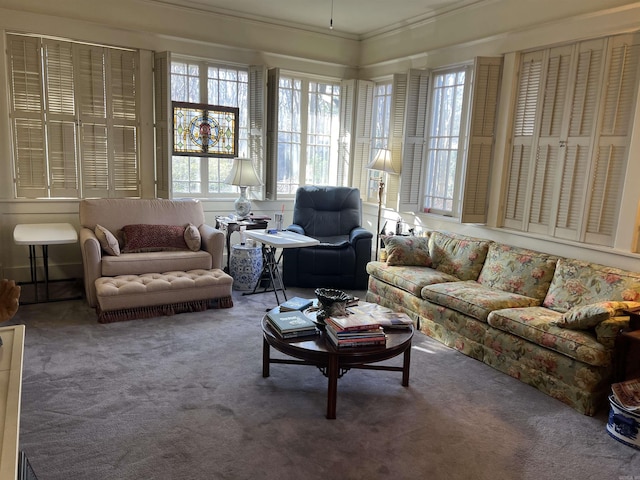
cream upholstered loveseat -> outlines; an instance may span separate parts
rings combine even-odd
[[[640,307],[640,273],[552,255],[467,236],[435,231],[424,237],[400,237],[387,239],[388,262],[370,262],[367,266],[369,281],[366,299],[407,313],[415,319],[421,331],[437,340],[520,380],[588,415],[593,415],[603,403],[610,390],[614,341],[619,331],[630,323],[623,309]]]
[[[96,290],[96,280],[107,277],[140,276],[146,274],[170,272],[209,271],[218,271],[218,280],[222,276],[229,277],[221,271],[225,236],[222,232],[206,224],[202,205],[198,200],[122,199],[92,199],[82,200],[79,207],[80,241],[84,272],[84,283],[87,302],[93,307],[98,307],[98,298]],[[200,237],[200,247],[194,250],[187,248],[143,248],[138,251],[128,252],[121,234],[125,226],[138,225],[180,226],[185,227],[191,223],[197,230],[196,235]],[[112,233],[119,241],[119,255],[108,254],[96,234],[98,225]],[[176,293],[166,292],[167,303],[172,303],[179,299],[170,297]]]

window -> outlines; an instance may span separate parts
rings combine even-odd
[[[420,212],[426,211],[454,217],[465,223],[486,223],[491,162],[493,155],[494,132],[502,65],[502,57],[477,57],[472,65],[440,70],[436,72],[412,70],[404,77],[398,76],[394,80],[394,110],[392,118],[392,146],[397,149],[398,139],[402,139],[402,157],[401,188],[399,194],[399,211]],[[404,128],[400,134],[399,122],[405,118]]]
[[[16,197],[37,198],[130,197],[139,195],[138,116],[136,98],[138,53],[133,51],[32,36],[8,35],[9,76],[10,80],[10,118],[12,128]]]
[[[466,124],[468,109],[468,93],[469,76],[466,68],[461,68],[432,74],[431,107],[427,121],[429,127],[423,207],[425,211],[448,215],[452,215],[458,212],[458,200],[460,196],[460,169],[464,155]]]
[[[598,245],[613,246],[627,162],[629,136],[633,119],[640,52],[640,38],[636,35],[620,35],[521,54],[514,118],[513,140],[505,204],[504,227],[522,231]]]
[[[215,105],[239,108],[239,156],[245,157],[249,154],[248,147],[249,138],[248,125],[248,96],[249,78],[248,69],[212,65],[206,62],[198,62],[182,61],[174,59],[171,63],[171,100]],[[226,184],[224,181],[231,170],[232,159],[227,158],[187,156],[173,156],[171,162],[172,192],[174,196],[186,195],[196,197],[208,197],[236,192],[236,187]]]
[[[342,170],[339,166],[338,141],[340,125],[340,99],[341,87],[339,83],[311,79],[289,75],[281,75],[277,68],[269,71],[270,91],[269,95],[270,113],[269,120],[270,144],[268,157],[271,173],[270,177],[275,179],[274,185],[268,186],[268,194],[273,200],[280,194],[292,196],[300,185],[310,184],[339,185],[339,174]]]
[[[392,93],[392,82],[386,82],[384,83],[376,83],[374,87],[371,149],[370,158],[364,163],[368,164],[375,156],[380,149],[389,149],[389,134]],[[378,190],[380,178],[387,175],[383,172],[370,170],[370,176],[369,187],[367,191],[367,200],[378,202]]]

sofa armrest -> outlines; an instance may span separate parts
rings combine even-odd
[[[201,236],[201,250],[207,251],[212,256],[212,269],[222,269],[225,243],[225,236],[223,232],[207,224],[203,224],[198,228]]]
[[[595,328],[596,337],[597,341],[609,349],[613,349],[614,347],[616,337],[622,329],[628,329],[630,317],[628,316],[613,316],[599,323]]]
[[[90,228],[82,227],[79,232],[80,244],[83,265],[85,293],[88,304],[92,307],[97,307],[97,297],[95,287],[95,280],[101,276],[101,270],[102,252],[100,244],[95,234]]]

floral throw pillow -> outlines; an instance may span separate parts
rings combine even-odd
[[[114,235],[107,229],[100,225],[96,225],[94,232],[100,244],[103,251],[109,255],[116,256],[120,256],[120,249],[118,241]]]
[[[577,330],[585,330],[595,327],[603,321],[616,316],[623,310],[640,307],[640,302],[609,301],[607,302],[601,302],[575,307],[563,314],[561,319],[557,323],[558,327]]]
[[[201,236],[199,231],[197,227],[190,223],[185,227],[184,234],[184,239],[187,246],[190,250],[195,251],[200,250],[201,244]]]
[[[431,266],[432,262],[429,252],[428,237],[402,236],[384,236],[383,239],[387,253],[387,265],[422,266]]]

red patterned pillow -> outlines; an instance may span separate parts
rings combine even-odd
[[[122,228],[125,241],[123,253],[130,253],[188,249],[184,239],[184,226],[139,224],[127,225]]]

